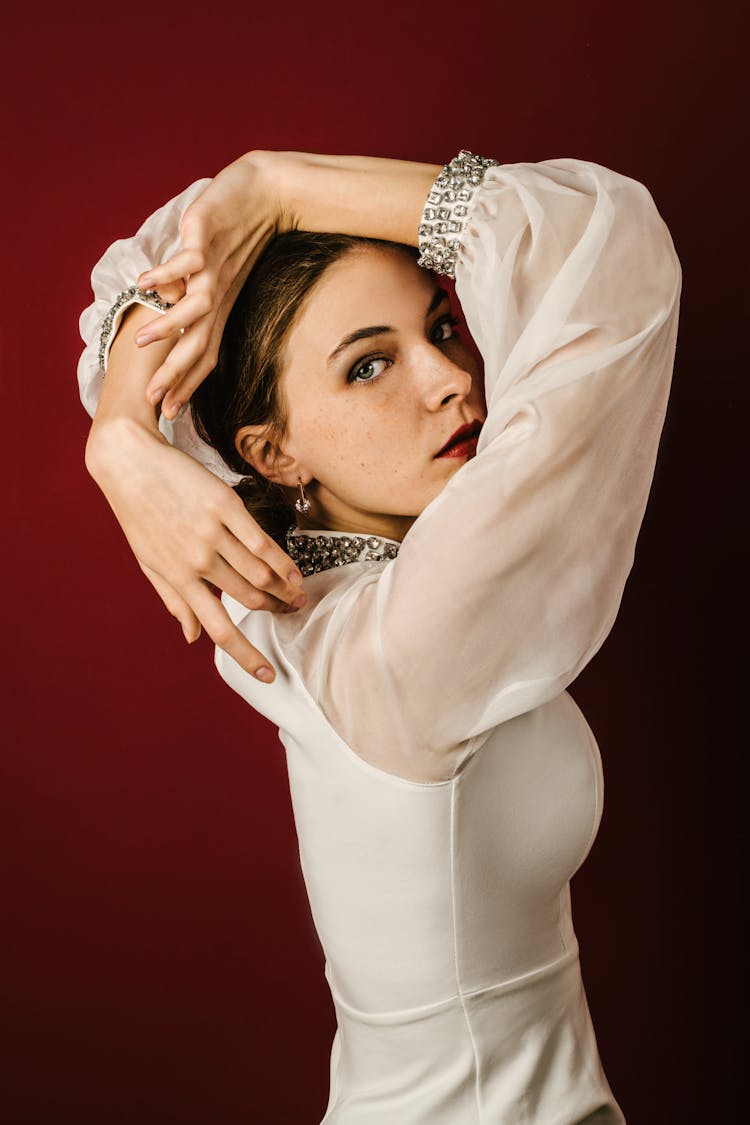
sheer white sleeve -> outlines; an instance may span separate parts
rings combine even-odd
[[[136,294],[122,299],[121,295],[136,285],[137,277],[148,268],[158,265],[180,249],[180,223],[185,210],[211,182],[211,177],[194,182],[148,217],[132,237],[120,239],[111,244],[93,268],[91,279],[94,301],[79,316],[79,331],[85,347],[79,359],[77,372],[81,402],[92,418],[95,414],[105,376],[110,348],[125,312],[133,303],[150,304]],[[219,455],[198,437],[193,426],[189,410],[172,421],[160,416],[159,428],[171,443],[192,456],[229,483],[234,484],[242,478],[231,470]],[[111,327],[107,333],[107,321],[116,303],[117,307],[111,317]],[[161,310],[152,305],[155,317]]]
[[[456,289],[467,323],[484,359],[488,414],[474,458],[464,464],[408,530],[396,559],[367,571],[354,563],[349,581],[336,568],[305,579],[311,603],[298,614],[285,616],[249,612],[224,596],[235,622],[273,659],[291,667],[342,738],[362,757],[391,772],[431,780],[453,776],[495,726],[550,700],[566,688],[602,645],[617,615],[650,491],[672,377],[682,276],[673,242],[649,192],[640,182],[593,163],[569,158],[491,167],[478,190],[462,234],[456,269]],[[218,650],[216,663],[225,679],[258,709],[272,713],[274,687],[261,686]]]

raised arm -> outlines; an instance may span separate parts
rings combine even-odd
[[[189,412],[177,410],[215,365],[219,344],[230,309],[255,260],[274,233],[295,227],[373,235],[416,244],[421,206],[440,166],[377,158],[251,151],[213,178],[196,181],[149,217],[133,237],[112,244],[91,273],[95,302],[80,315],[80,331],[86,345],[77,369],[83,405],[96,420],[87,446],[86,465],[105,493],[143,569],[171,613],[179,618],[188,641],[197,638],[202,623],[213,640],[254,676],[268,664],[229,619],[223,606],[209,595],[206,584],[213,583],[249,609],[277,609],[299,600],[299,592],[286,578],[298,571],[284,551],[259,529],[237,497],[215,478],[235,484],[240,478],[196,435]],[[140,305],[136,285],[176,304],[169,312]],[[151,340],[141,350],[132,341],[145,333]],[[192,463],[176,456],[176,450],[188,454]],[[198,472],[197,461],[214,475]],[[153,411],[161,400],[161,415]]]
[[[393,744],[414,755],[428,777],[450,777],[496,726],[552,700],[570,684],[603,644],[616,619],[650,490],[670,388],[678,324],[682,271],[668,230],[644,184],[592,162],[565,159],[490,167],[464,230],[456,274],[456,292],[484,360],[488,413],[474,459],[465,464],[408,532],[398,556],[361,595],[345,627],[345,644],[329,634],[326,651],[333,654],[321,689],[331,712],[355,738],[357,729],[376,730],[379,714],[391,715]],[[357,678],[345,672],[354,652],[360,660]]]
[[[489,168],[462,231],[455,285],[466,320],[484,359],[488,414],[473,458],[459,470],[406,534],[396,559],[359,575],[339,600],[326,596],[300,619],[252,619],[226,599],[238,627],[290,661],[339,734],[363,757],[390,771],[426,781],[453,777],[496,726],[544,704],[565,690],[603,643],[616,618],[649,494],[670,389],[678,323],[682,271],[668,230],[644,184],[594,163],[567,158]],[[231,685],[253,704],[258,690],[223,653],[216,664]],[[304,645],[295,642],[304,627]]]
[[[86,447],[86,466],[107,498],[140,565],[168,609],[181,622],[187,641],[196,640],[202,627],[253,676],[270,661],[236,629],[211,587],[220,587],[248,608],[284,611],[300,594],[300,586],[288,577],[300,574],[290,558],[256,523],[226,481],[233,476],[226,465],[222,474],[218,457],[199,442],[191,427],[170,424],[146,398],[144,390],[155,369],[174,346],[176,336],[144,351],[133,343],[135,332],[154,317],[155,309],[124,298],[145,264],[174,248],[179,242],[179,223],[186,195],[198,193],[195,185],[151,216],[133,238],[115,242],[92,271],[95,301],[80,317],[81,334],[87,346],[79,361],[78,372],[82,401],[94,418]],[[186,286],[176,283],[159,291],[165,301],[178,301]],[[119,301],[116,318],[109,315]]]
[[[181,223],[181,248],[157,267],[142,271],[137,281],[143,287],[167,285],[189,275],[186,296],[162,317],[158,315],[138,333],[136,342],[146,347],[185,332],[165,361],[156,370],[146,390],[149,402],[161,402],[165,417],[172,419],[215,365],[222,331],[238,288],[247,275],[268,226],[263,214],[270,214],[275,232],[297,229],[379,238],[417,246],[419,224],[426,197],[442,165],[376,157],[253,150],[227,166],[185,210]]]

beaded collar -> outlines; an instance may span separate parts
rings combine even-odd
[[[354,562],[391,560],[397,556],[401,543],[395,540],[380,536],[364,536],[346,532],[305,530],[291,524],[286,533],[287,553],[297,564],[304,577],[320,571]]]

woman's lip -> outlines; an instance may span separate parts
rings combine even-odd
[[[453,457],[462,457],[475,455],[479,435],[476,434],[457,443],[444,452],[438,455],[438,459]]]
[[[434,456],[438,457],[446,455],[446,446],[450,449],[477,437],[481,431],[483,422],[478,419],[473,419],[470,423],[466,423],[458,428],[443,448]]]

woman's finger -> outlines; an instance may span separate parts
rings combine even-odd
[[[221,238],[211,241],[211,215],[197,210],[191,217],[186,211],[183,241],[196,253],[191,261],[186,250],[181,251],[166,263],[141,275],[140,281],[158,284],[161,277],[167,279],[179,270],[188,276],[186,295],[153,327],[146,325],[135,337],[137,345],[143,346],[181,331],[183,335],[150,379],[146,392],[147,400],[153,404],[162,400],[162,413],[171,420],[216,365],[225,324],[261,248],[260,241],[250,248],[243,240],[234,245]]]
[[[164,362],[153,374],[146,388],[146,398],[153,406],[161,401],[161,411],[168,419],[174,419],[180,408],[189,401],[193,392],[216,367],[218,353],[214,350],[201,349],[201,345],[191,345],[186,334],[172,349],[170,356],[184,343],[186,349],[179,353],[183,356],[198,352],[198,357],[193,364],[188,360],[189,383],[185,381],[184,364],[178,355],[171,363]]]
[[[165,333],[176,325],[185,325],[185,333],[170,351],[162,364],[153,372],[146,389],[146,397],[153,405],[171,390],[170,398],[161,405],[166,417],[173,417],[181,405],[187,402],[196,388],[215,367],[225,324],[248,269],[234,280],[224,293],[224,287],[232,267],[225,263],[216,282],[209,272],[189,279],[187,294],[178,305],[166,315],[171,318],[166,326],[160,326]],[[194,301],[187,307],[188,298],[200,294],[205,310],[202,316]],[[221,300],[217,302],[219,293],[223,293]]]
[[[199,341],[191,347],[191,352],[198,355],[193,363],[180,358],[189,354],[185,349],[168,364],[166,360],[153,376],[154,392],[147,388],[147,394],[155,393],[161,388],[164,392],[161,410],[167,418],[173,419],[183,405],[189,402],[194,392],[215,368],[218,360],[223,329],[223,323],[215,323],[209,341],[204,345]],[[152,404],[160,400],[155,397],[151,397]],[[178,344],[171,351],[176,351]]]
[[[244,577],[220,555],[217,555],[211,568],[208,579],[219,591],[223,590],[242,605],[255,611],[269,611],[278,612],[283,609],[295,612],[307,601],[306,594],[296,589],[295,598],[301,599],[300,606],[295,606],[271,594],[261,585],[257,585]],[[264,567],[264,571],[269,569]]]
[[[183,371],[175,370],[176,363],[171,364],[165,373],[166,378],[162,380],[158,372],[154,372],[154,383],[166,389],[162,401],[162,411],[169,420],[173,419],[185,403],[189,402],[194,392],[214,369],[218,360],[218,347],[214,348],[209,344],[195,364]],[[152,400],[154,405],[158,398]]]
[[[263,682],[274,682],[275,672],[269,659],[253,646],[231,619],[220,599],[213,595],[204,582],[197,581],[185,590],[186,599],[207,633],[216,645],[229,655],[246,671]],[[269,676],[258,676],[258,672],[264,668],[269,670]]]
[[[210,322],[212,314],[209,313],[185,332],[175,343],[161,364],[153,372],[144,391],[147,399],[153,406],[171,392],[169,403],[162,401],[162,411],[169,417],[176,413],[176,409],[170,412],[167,408],[177,401],[180,406],[189,400],[192,392],[215,367],[217,362],[221,335],[220,331],[212,332]],[[190,390],[182,389],[187,373],[190,383]],[[216,338],[216,344],[211,343]]]
[[[299,593],[302,586],[303,576],[295,563],[271,536],[264,532],[246,509],[241,499],[236,494],[221,506],[220,516],[225,526],[248,552],[260,559],[276,574],[284,585],[285,589],[272,587],[272,592],[277,593],[286,600],[294,600],[291,596],[294,590]]]
[[[162,300],[171,304],[176,304],[185,294],[187,290],[186,280],[182,277],[175,281],[160,285],[156,291]]]
[[[300,585],[291,583],[286,574],[287,566],[283,577],[278,574],[269,563],[248,550],[229,530],[225,529],[218,546],[218,556],[223,559],[238,582],[244,583],[248,588],[247,592],[254,591],[263,602],[259,602],[257,607],[242,596],[235,593],[219,579],[213,579],[217,585],[249,608],[261,608],[276,609],[279,603],[292,606],[297,601],[300,606],[305,604],[306,596]]]
[[[155,288],[159,289],[161,285],[197,274],[205,268],[205,254],[201,248],[195,245],[179,251],[166,261],[143,272],[137,279],[137,283],[140,288],[146,289]]]
[[[145,287],[149,292],[156,292],[161,300],[171,305],[176,305],[184,296],[187,290],[185,279],[181,278],[178,281],[162,284],[158,288],[154,287]],[[163,312],[142,326],[139,332],[149,332],[152,328],[156,328],[166,313]]]
[[[141,327],[135,336],[135,342],[140,348],[156,340],[162,340],[174,335],[184,329],[191,327],[203,319],[214,309],[214,299],[212,290],[205,281],[199,288],[193,287],[192,292],[188,292],[166,312],[161,314]]]
[[[242,259],[241,253],[237,252],[229,256],[220,269],[217,284],[211,296],[216,303],[218,294],[223,294],[212,316],[211,311],[190,330],[191,341],[183,341],[183,345],[188,342],[195,359],[189,359],[184,346],[182,351],[175,355],[172,349],[170,363],[154,373],[152,380],[155,389],[166,388],[161,408],[167,418],[173,418],[181,407],[191,399],[192,395],[214,368],[218,359],[224,329],[238,295],[252,267],[252,258]]]
[[[188,604],[168,581],[138,558],[138,563],[141,569],[155,589],[170,614],[178,620],[182,628],[183,633],[187,642],[192,643],[200,637],[201,629],[200,622]]]
[[[267,596],[291,605],[297,602],[302,591],[302,574],[289,557],[258,524],[247,510],[239,496],[226,486],[221,486],[200,521],[192,521],[191,531],[195,539],[186,576],[198,576],[209,581],[252,610],[268,603]],[[242,538],[235,535],[232,526],[240,531]]]

